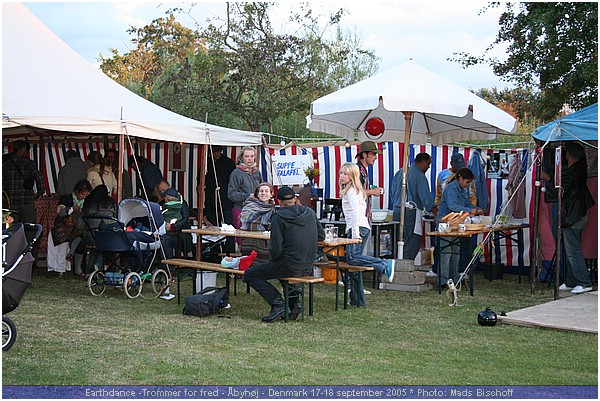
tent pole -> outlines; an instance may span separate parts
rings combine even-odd
[[[531,244],[530,249],[530,260],[531,264],[529,273],[530,291],[532,295],[536,289],[537,277],[540,267],[540,246],[539,241],[540,237],[539,228],[539,209],[541,193],[541,183],[540,179],[541,165],[541,160],[540,149],[536,149],[536,155],[534,156],[535,170],[534,206],[533,211],[533,227]]]
[[[562,203],[562,187],[559,187],[558,200],[557,226],[556,245],[556,260],[554,268],[555,270],[554,279],[554,300],[559,300],[559,291],[560,273],[562,261],[561,262],[562,246],[562,231],[561,227],[562,221],[561,217]]]
[[[200,165],[197,180],[198,180],[198,184],[196,188],[197,192],[197,203],[198,201],[197,209],[198,227],[202,228],[204,220],[204,211],[205,189],[205,179],[207,164],[207,156],[208,146],[202,143],[199,147],[199,159]],[[202,260],[202,241],[198,237],[196,252],[196,260]]]
[[[407,184],[406,180],[407,176],[408,160],[409,148],[410,144],[412,112],[403,112],[405,119],[405,136],[403,158],[403,177],[401,195],[400,224],[399,230],[398,253],[398,258],[403,260],[404,235],[405,213],[405,202],[407,190]]]
[[[118,177],[117,184],[117,205],[121,201],[123,196],[122,187],[123,181],[122,176],[123,178],[123,171],[125,152],[124,138],[124,134],[121,132],[119,135],[119,155],[117,177]]]

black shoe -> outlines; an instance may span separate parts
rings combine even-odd
[[[290,312],[288,318],[290,320],[296,320],[301,312],[302,312],[302,307],[300,303],[296,304],[294,304],[293,307],[290,308]]]
[[[268,323],[272,323],[283,317],[285,312],[285,308],[282,304],[281,306],[273,307],[272,306],[271,312],[269,315],[262,318],[262,321]]]

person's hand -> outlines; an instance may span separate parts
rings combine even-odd
[[[81,211],[81,207],[79,205],[75,205],[72,207],[74,212],[77,212]]]
[[[543,171],[542,171],[540,175],[540,179],[546,181],[551,180],[551,178],[549,174],[547,172]]]

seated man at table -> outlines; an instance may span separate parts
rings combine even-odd
[[[284,300],[279,292],[268,280],[286,277],[309,275],[317,252],[318,242],[325,239],[324,231],[314,211],[308,207],[298,204],[293,190],[288,187],[281,187],[276,195],[281,207],[271,218],[270,253],[270,261],[254,266],[245,272],[243,279],[247,283],[259,293],[271,307],[271,311],[269,315],[262,318],[263,322],[271,323],[281,318],[285,312]],[[296,296],[290,296],[290,320],[296,319],[301,309],[296,291]]]

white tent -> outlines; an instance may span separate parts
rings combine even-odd
[[[227,146],[256,145],[261,143],[261,133],[230,129],[203,123],[177,114],[146,100],[113,81],[69,47],[20,3],[2,3],[2,94],[3,136],[20,126],[27,126],[47,130],[95,134],[118,134],[127,133],[132,136],[159,141],[204,144],[218,144]]]

